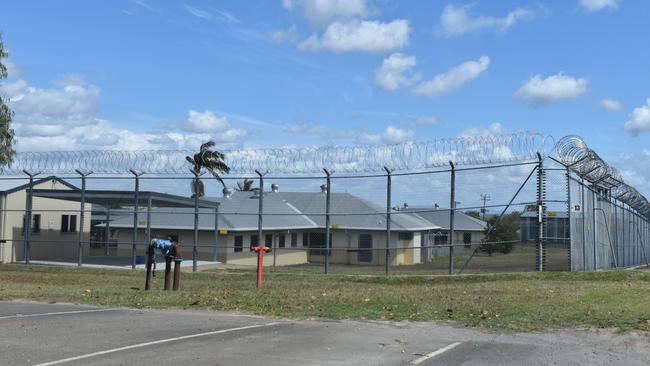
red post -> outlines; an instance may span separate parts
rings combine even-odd
[[[265,253],[267,253],[271,251],[271,247],[261,246],[255,246],[251,245],[250,250],[256,252],[258,256],[257,265],[257,289],[261,288],[262,284],[263,272],[263,258]]]

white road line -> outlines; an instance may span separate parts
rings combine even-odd
[[[33,317],[50,316],[57,315],[76,314],[83,313],[102,312],[120,310],[115,308],[109,308],[107,309],[101,309],[79,310],[71,311],[51,312],[47,313],[27,314],[19,314],[8,316],[0,316],[0,320],[5,319],[24,318]]]
[[[242,330],[266,327],[281,324],[278,322],[271,323],[239,327],[207,332],[171,338],[148,342],[126,346],[82,355],[59,360],[42,363],[33,366],[45,366],[56,365],[78,360],[85,359],[97,356],[139,348],[166,343],[182,340],[231,332]]]
[[[433,358],[458,346],[463,343],[459,342],[455,342],[455,343],[450,344],[447,346],[427,354],[411,362],[409,365],[417,365],[425,361]]]

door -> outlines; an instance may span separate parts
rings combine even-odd
[[[372,262],[373,255],[372,246],[372,234],[360,234],[358,244],[358,262],[368,263]]]

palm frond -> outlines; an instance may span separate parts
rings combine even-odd
[[[204,143],[200,146],[200,151],[203,152],[210,149],[212,147],[216,145],[214,141],[210,140]]]

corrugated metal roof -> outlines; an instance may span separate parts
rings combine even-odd
[[[416,208],[406,208],[400,212],[407,212],[420,217],[439,226],[444,230],[450,230],[450,209]],[[454,216],[454,229],[461,231],[483,231],[487,228],[487,223],[479,219],[475,218],[457,210]]]
[[[29,188],[29,178],[25,176],[21,177],[3,177],[0,181],[0,192],[7,194],[19,191],[25,189]],[[53,176],[46,177],[40,178],[35,178],[33,182],[34,186],[40,185],[45,182],[52,181],[60,183],[74,190],[80,189],[79,188],[64,180]]]
[[[306,192],[264,192],[264,212],[270,214],[263,217],[263,230],[272,230],[325,228],[325,194]],[[386,229],[385,208],[347,193],[331,193],[331,223],[334,228],[345,229],[382,230]],[[220,203],[219,228],[235,231],[253,231],[257,229],[258,197],[252,192],[236,192],[229,198],[203,198],[207,200],[215,200]],[[157,208],[152,210],[151,219],[152,228],[193,229],[193,209],[183,208],[174,209],[166,208]],[[438,229],[439,226],[415,215],[393,211],[391,218],[391,228],[396,231],[417,231]],[[200,209],[199,228],[203,230],[214,230],[214,210]],[[132,227],[132,217],[121,217],[111,223],[111,227]],[[141,213],[140,221],[147,216]]]

